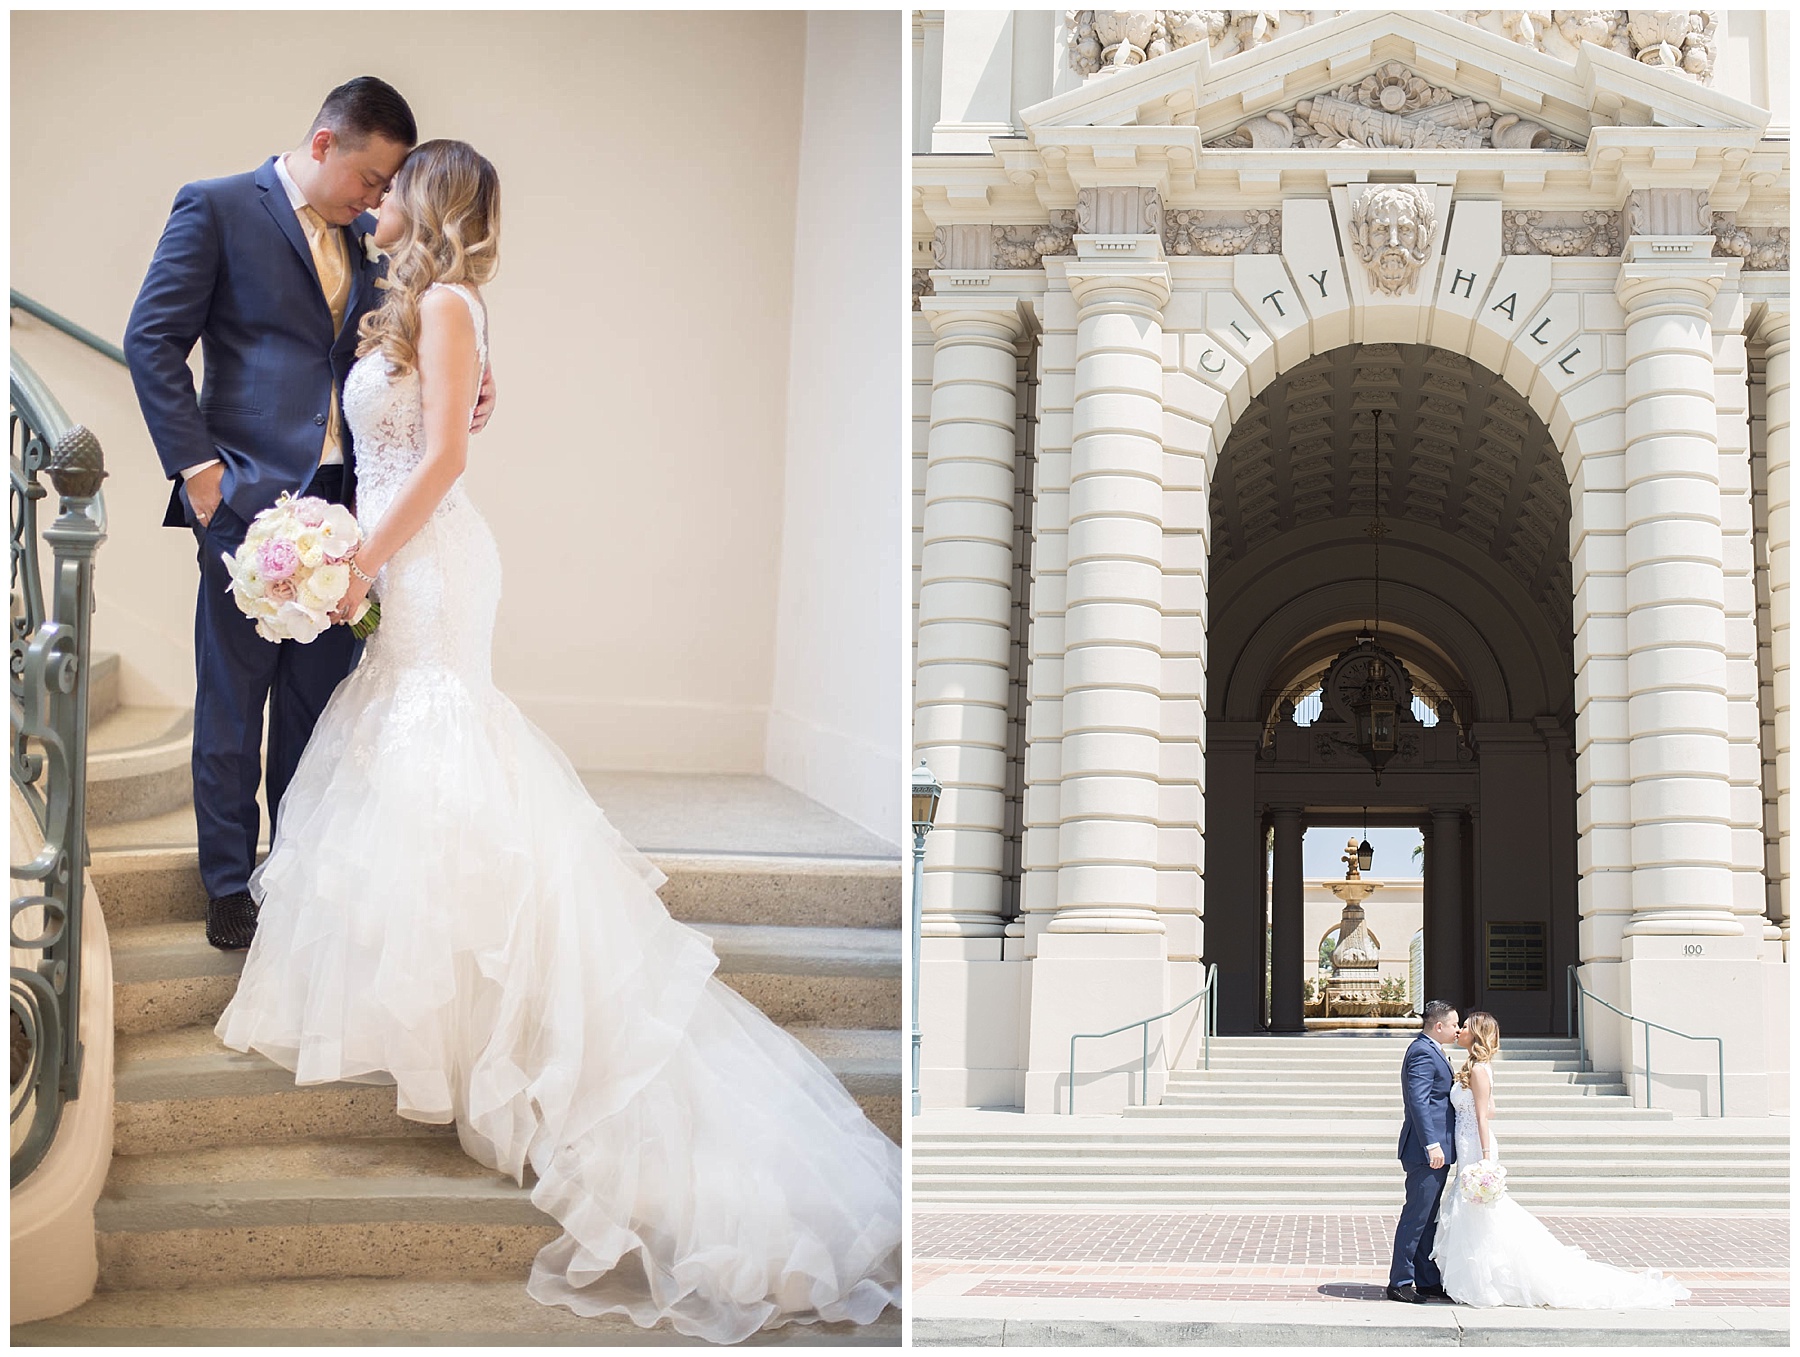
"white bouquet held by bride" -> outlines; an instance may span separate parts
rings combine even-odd
[[[276,504],[256,515],[237,553],[222,554],[232,582],[228,588],[241,612],[255,621],[258,634],[268,641],[312,642],[331,625],[330,614],[347,593],[351,580],[348,562],[362,541],[357,521],[349,509],[316,497],[296,498],[284,492]],[[366,598],[350,624],[358,638],[369,636],[379,621],[379,605]]]
[[[1459,1176],[1459,1189],[1464,1200],[1472,1203],[1487,1205],[1498,1201],[1505,1193],[1506,1169],[1498,1163],[1490,1160],[1483,1160],[1461,1170]]]

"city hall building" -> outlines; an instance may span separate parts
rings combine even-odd
[[[1576,985],[1595,1067],[1621,1071],[1638,1104],[1752,1117],[1787,1111],[1791,753],[1788,20],[1780,11],[1159,11],[918,11],[913,30],[915,749],[946,790],[926,848],[921,963],[924,1106],[1066,1111],[1073,1084],[1085,1113],[1156,1100],[1164,1073],[1196,1064],[1207,1012],[1223,1035],[1300,1032],[1319,947],[1303,915],[1302,835],[1398,825],[1422,834],[1422,978],[1408,994],[1491,1011],[1509,1035],[1567,1035]],[[1210,994],[1148,1027],[1150,1087],[1139,1088],[1140,1032],[1070,1044],[1177,1007],[1211,980]],[[1723,1038],[1723,1089],[1714,1044],[1659,1035],[1647,1084],[1641,1027],[1613,1010],[1692,1036]]]

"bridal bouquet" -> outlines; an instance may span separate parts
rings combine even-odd
[[[1459,1171],[1459,1188],[1464,1201],[1477,1204],[1492,1204],[1505,1195],[1506,1169],[1498,1163],[1490,1160],[1484,1160]]]
[[[314,497],[295,498],[284,492],[276,504],[256,515],[236,553],[222,555],[231,580],[230,591],[241,612],[255,620],[258,634],[268,641],[311,642],[331,625],[329,614],[347,594],[351,579],[347,561],[360,544],[362,535],[349,508]],[[366,638],[379,622],[379,605],[366,598],[351,622],[353,634]]]

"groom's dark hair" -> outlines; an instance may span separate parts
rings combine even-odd
[[[1427,1002],[1421,1012],[1422,1029],[1427,1028],[1440,1021],[1448,1014],[1455,1011],[1454,1006],[1442,1000],[1432,1000]]]
[[[328,94],[308,133],[309,139],[322,128],[329,128],[348,149],[359,149],[373,134],[410,149],[417,141],[417,128],[412,112],[404,97],[392,86],[377,77],[361,76],[341,84]]]

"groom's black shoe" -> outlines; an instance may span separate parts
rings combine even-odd
[[[1431,1286],[1419,1285],[1415,1287],[1417,1296],[1423,1300],[1438,1300],[1449,1301],[1453,1299],[1442,1285]]]
[[[257,906],[248,891],[239,891],[208,901],[206,935],[211,945],[222,950],[243,950],[250,947],[255,934],[258,916]]]
[[[1398,1285],[1388,1285],[1385,1289],[1385,1295],[1388,1300],[1406,1303],[1424,1304],[1424,1298],[1411,1282]]]

